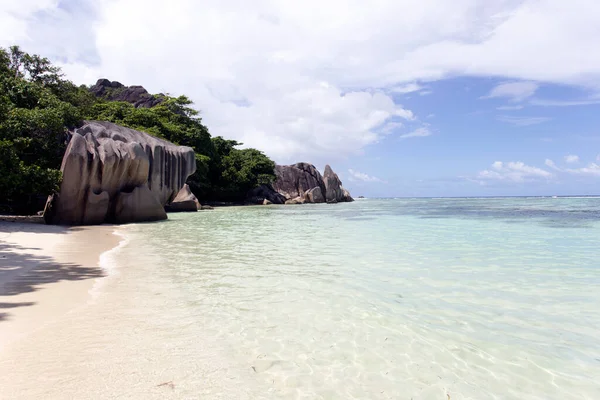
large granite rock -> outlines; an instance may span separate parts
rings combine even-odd
[[[308,203],[323,203],[325,202],[325,198],[322,191],[320,187],[315,187],[305,192],[304,197],[305,202]]]
[[[342,201],[347,202],[353,202],[354,200],[349,192],[349,191],[342,187],[343,196],[344,200]]]
[[[159,104],[164,100],[161,97],[150,94],[146,89],[141,86],[125,86],[119,82],[106,79],[100,79],[89,89],[95,96],[105,98],[106,100],[127,102],[132,104],[138,108],[149,108]]]
[[[349,202],[354,201],[347,190],[342,187],[342,183],[337,174],[333,171],[329,165],[326,165],[323,176],[324,181],[326,190],[325,191],[325,199],[327,203]]]
[[[322,177],[319,171],[311,164],[302,162],[292,165],[277,165],[275,169],[276,176],[276,180],[273,184],[274,190],[289,199],[299,197],[303,197],[306,192],[316,187],[320,187],[323,193],[325,193],[325,185]]]
[[[165,206],[165,210],[168,212],[193,212],[197,211],[201,209],[201,205],[195,195],[190,191],[189,185],[185,184],[182,189],[178,192],[177,196],[173,200],[173,201]]]
[[[63,179],[59,194],[53,196],[49,199],[44,215],[47,223],[71,225],[81,225],[98,224],[106,222],[119,223],[167,219],[164,207],[173,201],[184,185],[188,176],[195,172],[196,167],[194,151],[190,148],[179,146],[138,131],[107,122],[86,121],[82,127],[70,132],[71,138],[65,154],[61,168]]]
[[[332,203],[354,201],[348,192],[343,188],[338,176],[332,171],[330,166],[326,166],[326,180],[312,164],[304,163],[298,163],[293,165],[277,165],[275,169],[276,179],[272,185],[263,185],[250,191],[247,197],[247,202],[253,204],[264,204],[265,199],[274,204],[288,204],[321,203],[328,202]]]

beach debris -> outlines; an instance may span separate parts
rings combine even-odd
[[[157,385],[157,387],[169,387],[171,389],[175,389],[175,383],[174,385],[173,381],[167,381],[169,382],[164,382],[160,384]]]

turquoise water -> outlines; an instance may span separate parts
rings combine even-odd
[[[235,207],[191,214],[171,214],[165,223],[131,225],[122,230],[129,242],[114,254],[114,282],[102,286],[127,316],[133,327],[142,327],[147,348],[160,344],[161,351],[150,352],[157,365],[170,370],[180,398],[202,394],[207,398],[440,399],[600,399],[600,198],[512,198],[508,199],[425,199],[365,200],[335,205]]]

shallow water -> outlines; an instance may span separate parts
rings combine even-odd
[[[171,214],[165,223],[130,225],[121,231],[129,241],[106,260],[112,266],[113,280],[99,287],[98,303],[108,302],[117,315],[125,316],[133,333],[123,340],[134,354],[137,343],[144,343],[146,357],[152,360],[148,368],[167,370],[179,398],[207,398],[442,399],[600,399],[600,199],[424,199],[364,200],[349,204],[226,208],[191,214]]]

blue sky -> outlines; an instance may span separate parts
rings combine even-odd
[[[363,156],[352,160],[341,168],[346,183],[354,192],[372,196],[463,196],[600,194],[600,168],[589,168],[591,164],[600,164],[600,100],[591,100],[589,92],[559,85],[527,83],[487,78],[454,78],[422,85],[422,89],[411,93],[395,95],[395,100],[423,117],[405,123],[397,135],[386,136],[380,142],[366,148]],[[399,137],[420,129],[429,136]],[[490,96],[496,89],[510,88],[504,95]],[[505,165],[511,162],[523,163],[524,167],[512,169]],[[493,167],[497,161],[502,161],[504,168]],[[551,175],[535,170],[528,171],[526,167],[537,168]],[[499,173],[487,175],[481,173],[487,170]],[[587,104],[572,105],[573,101]]]
[[[484,0],[373,0],[306,0],[302,2],[277,0],[170,0],[25,0],[0,2],[0,46],[19,44],[27,51],[45,55],[61,66],[67,77],[79,84],[92,84],[101,77],[131,85],[140,84],[155,93],[187,94],[194,101],[211,133],[234,139],[260,149],[280,164],[308,161],[322,169],[329,162],[355,196],[470,196],[600,194],[600,133],[598,129],[600,102],[600,3],[596,0]]]

